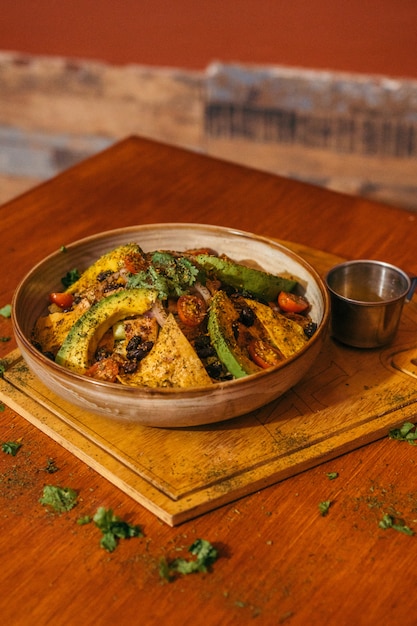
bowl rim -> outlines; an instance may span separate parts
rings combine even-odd
[[[284,253],[303,266],[306,271],[311,275],[320,291],[323,303],[323,315],[316,332],[305,346],[294,354],[275,366],[247,376],[222,382],[215,382],[211,385],[186,388],[156,387],[135,387],[89,378],[82,374],[78,374],[56,363],[37,350],[21,329],[17,319],[16,306],[21,292],[31,278],[42,266],[55,258],[62,250],[56,250],[42,259],[31,268],[21,280],[14,292],[12,299],[12,309],[11,320],[18,345],[23,344],[25,349],[41,368],[43,367],[55,374],[75,383],[86,384],[98,390],[116,392],[135,396],[141,399],[156,397],[169,399],[185,397],[189,398],[198,397],[202,394],[211,394],[219,390],[228,390],[232,384],[234,388],[243,387],[255,381],[273,376],[279,371],[287,367],[320,341],[327,328],[330,317],[330,297],[323,279],[311,264],[298,254],[276,240],[265,236],[234,228],[201,223],[164,222],[160,223],[139,224],[103,231],[74,241],[64,246],[68,250],[87,245],[92,241],[104,240],[112,236],[150,231],[161,229],[166,230],[174,228],[185,230],[201,229],[220,232],[224,235],[257,241]]]

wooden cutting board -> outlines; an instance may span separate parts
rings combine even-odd
[[[319,357],[311,370],[300,383],[278,400],[248,415],[218,424],[184,429],[157,429],[112,421],[86,412],[63,401],[44,387],[28,369],[19,352],[14,350],[7,358],[4,378],[0,380],[0,399],[21,415],[171,526],[178,524],[349,451],[386,436],[391,428],[415,419],[417,412],[417,304],[413,301],[405,306],[397,338],[391,346],[378,350],[359,350],[340,346],[329,336]],[[284,242],[311,263],[322,274],[340,259],[315,250]]]

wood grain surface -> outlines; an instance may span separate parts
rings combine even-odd
[[[196,624],[223,625],[244,624],[337,625],[414,624],[417,601],[414,592],[417,537],[378,526],[384,514],[389,514],[417,531],[417,447],[385,437],[171,529],[130,497],[10,408],[0,411],[0,441],[20,441],[22,445],[16,456],[0,453],[0,547],[2,556],[0,613],[4,624],[25,625]],[[38,261],[58,247],[88,234],[130,224],[181,221],[221,224],[292,241],[346,258],[373,257],[400,265],[409,272],[417,272],[415,250],[417,215],[405,211],[331,192],[133,137],[81,164],[0,208],[3,238],[3,273],[0,288],[0,306],[9,302],[19,280]],[[184,576],[170,583],[161,581],[158,571],[159,560],[187,556],[187,548],[198,536],[208,540],[220,551],[210,573]],[[92,515],[102,505],[131,523],[141,525],[145,537],[122,540],[111,554],[99,547],[100,532],[93,524],[79,525],[77,521],[82,515]],[[78,491],[78,505],[68,513],[55,514],[39,503],[44,484],[67,486]],[[0,355],[3,359],[15,346],[9,319],[0,317]],[[329,514],[320,516],[318,504],[330,500]],[[378,406],[378,392],[369,402]],[[334,401],[344,402],[343,391]],[[48,471],[54,464],[58,470],[51,475]]]
[[[413,0],[366,2],[351,0],[348,4],[343,0],[320,0],[281,2],[252,0],[196,2],[192,0],[178,0],[174,3],[156,0],[150,4],[143,0],[126,0],[122,3],[112,0],[64,0],[58,4],[52,0],[38,0],[35,4],[20,0],[6,3],[0,24],[1,48],[37,54],[97,59],[117,64],[131,64],[202,69],[213,60],[236,61],[254,64],[277,64],[388,75],[417,77],[416,52],[415,6]]]

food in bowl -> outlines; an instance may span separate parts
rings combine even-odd
[[[125,420],[138,424],[157,427],[187,427],[224,421],[250,412],[278,398],[302,379],[318,357],[325,338],[329,319],[329,296],[323,281],[314,269],[298,254],[274,240],[242,231],[211,225],[195,224],[166,223],[126,227],[93,235],[72,243],[67,243],[33,267],[22,280],[15,292],[12,303],[12,321],[18,347],[29,368],[46,388],[42,393],[46,396],[52,391],[53,405],[71,413],[75,405],[88,413],[97,414],[113,420]],[[137,240],[145,252],[156,250],[171,250],[182,251],[204,247],[211,248],[243,265],[248,259],[270,274],[293,277],[298,283],[292,292],[304,296],[309,304],[308,315],[316,325],[316,331],[300,350],[277,365],[254,374],[196,387],[163,387],[133,386],[109,382],[81,374],[60,365],[40,351],[32,344],[33,330],[39,318],[47,315],[47,294],[63,292],[61,278],[72,268],[88,268],[108,251]]]
[[[269,273],[249,263],[238,263],[224,254],[205,248],[184,251],[156,250],[145,252],[138,243],[128,242],[105,253],[79,275],[78,268],[71,268],[61,280],[66,290],[49,293],[50,304],[48,314],[38,317],[33,331],[32,342],[44,354],[70,370],[99,380],[131,386],[188,388],[208,385],[254,374],[279,364],[303,348],[315,332],[317,325],[309,316],[309,303],[305,297],[294,293],[298,281],[292,277]]]

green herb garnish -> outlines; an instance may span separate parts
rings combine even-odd
[[[386,513],[379,522],[379,527],[385,530],[391,528],[398,531],[408,535],[415,535],[414,531],[407,526],[402,519],[400,519]]]
[[[196,281],[199,271],[186,257],[175,257],[169,253],[156,251],[152,255],[151,264],[148,268],[130,276],[127,285],[128,288],[152,288],[158,291],[160,299],[165,299],[171,296],[180,296],[186,293],[189,289]]]
[[[98,528],[102,531],[103,535],[100,542],[101,547],[110,553],[117,547],[118,539],[126,539],[134,537],[142,537],[143,534],[139,525],[131,525],[116,516],[111,509],[106,509],[103,507],[99,507],[93,518],[93,520]]]
[[[325,516],[328,514],[329,509],[331,505],[331,501],[329,500],[325,501],[323,501],[319,503],[318,507],[319,509],[320,515],[324,517]]]
[[[333,480],[337,478],[338,478],[339,475],[338,472],[329,472],[326,474],[329,480]]]
[[[77,503],[77,492],[70,488],[63,488],[58,486],[46,485],[43,490],[43,496],[39,500],[41,504],[52,507],[55,510],[59,512],[65,512],[71,510]]]
[[[159,571],[161,578],[172,581],[177,573],[185,575],[200,572],[207,572],[209,568],[218,558],[218,553],[211,543],[203,539],[198,539],[189,547],[188,551],[196,557],[195,559],[178,558],[169,562],[164,557],[160,562]]]
[[[56,465],[54,459],[48,458],[47,461],[46,465],[44,469],[46,472],[51,474],[57,472],[59,468]]]
[[[0,342],[7,342],[11,340],[11,337],[9,336],[3,336],[1,337],[0,338]]]
[[[10,441],[2,443],[2,451],[7,454],[9,454],[13,456],[15,456],[22,445],[22,443],[18,441]]]
[[[12,305],[8,304],[0,308],[0,315],[6,318],[10,318],[11,316],[11,306]]]
[[[69,271],[68,271],[66,275],[60,279],[64,287],[67,288],[69,287],[77,281],[80,277],[79,271],[75,268]]]
[[[389,431],[389,438],[401,441],[406,441],[412,445],[416,445],[417,441],[417,434],[416,427],[413,423],[409,422],[405,422],[400,428],[395,428]]]

